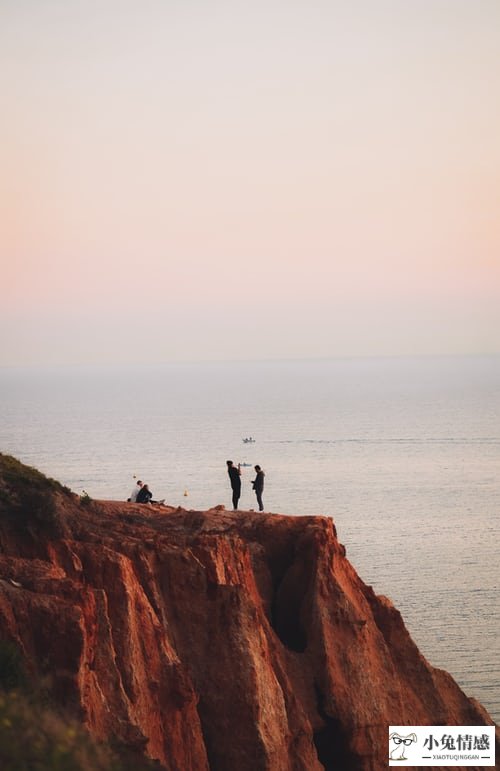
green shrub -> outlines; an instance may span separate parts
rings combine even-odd
[[[56,481],[45,476],[36,469],[23,464],[11,456],[0,454],[0,515],[6,518],[13,527],[20,531],[30,531],[36,534],[44,533],[54,536],[61,534],[62,524],[58,518],[55,500],[55,493],[59,492],[65,495],[71,494],[69,489],[62,486]]]
[[[109,751],[92,743],[88,736],[77,726],[64,720],[53,711],[41,708],[38,704],[32,702],[24,695],[17,692],[6,694],[0,694],[0,768],[4,771],[109,771],[113,768],[111,755]]]
[[[25,668],[23,658],[17,646],[13,642],[0,640],[0,688],[6,690],[10,690],[24,686],[26,682]]]
[[[83,727],[40,702],[34,697],[19,691],[4,693],[0,692],[0,770],[5,771],[127,771],[146,771],[161,768],[158,764],[127,753],[119,754],[108,745],[94,741]]]
[[[124,745],[111,745],[94,741],[82,725],[59,710],[51,695],[46,682],[36,678],[29,678],[26,673],[23,658],[17,644],[0,639],[0,771],[150,771],[161,768],[156,762],[150,761],[130,752]]]
[[[35,468],[24,464],[12,456],[4,454],[0,452],[0,479],[13,484],[25,484],[29,483],[38,485],[54,491],[58,491],[71,496],[71,491],[67,486],[61,485],[58,481],[46,476]]]
[[[80,505],[84,507],[90,507],[92,503],[92,499],[88,493],[84,490],[83,489],[81,497],[80,498]]]

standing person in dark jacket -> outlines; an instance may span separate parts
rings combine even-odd
[[[262,495],[264,487],[264,473],[259,465],[255,465],[256,477],[252,482],[253,488],[256,494],[257,500],[259,507],[259,512],[264,510],[262,498]]]
[[[241,494],[241,478],[240,463],[236,469],[231,460],[226,461],[228,469],[228,473],[230,480],[232,491],[232,496],[233,510],[237,510],[238,506],[238,502]]]

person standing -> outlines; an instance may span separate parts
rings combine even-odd
[[[259,465],[255,465],[256,476],[252,483],[253,488],[255,492],[259,508],[259,512],[264,510],[262,498],[262,495],[264,487],[264,473]]]
[[[238,464],[238,467],[235,467],[232,461],[228,459],[227,463],[228,473],[232,490],[232,496],[233,510],[237,510],[238,506],[238,502],[241,494],[241,475],[240,464]]]

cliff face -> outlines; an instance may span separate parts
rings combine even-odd
[[[83,507],[76,496],[54,492],[60,533],[49,538],[38,532],[16,530],[0,516],[0,638],[16,642],[35,674],[50,673],[57,700],[77,712],[95,737],[114,737],[156,759],[171,771],[265,771],[375,770],[387,768],[387,728],[389,724],[492,724],[480,704],[466,697],[447,673],[432,668],[418,652],[394,606],[362,582],[346,558],[331,519],[228,512],[221,508],[203,512],[100,501]]]

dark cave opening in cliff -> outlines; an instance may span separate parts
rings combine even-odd
[[[346,733],[342,728],[340,721],[327,715],[324,706],[324,695],[317,685],[315,687],[318,712],[322,719],[324,724],[322,728],[314,732],[313,737],[318,759],[326,771],[361,771],[362,766],[358,758],[349,751],[348,739]]]
[[[300,607],[294,602],[279,602],[274,601],[272,624],[275,631],[282,643],[290,650],[301,653],[305,651],[307,646],[307,637],[300,619]]]
[[[270,568],[273,579],[273,596],[271,610],[271,625],[284,646],[290,650],[301,653],[305,651],[307,646],[307,636],[301,615],[303,603],[309,582],[309,578],[302,562],[297,560],[294,547],[290,546],[289,550],[285,550]]]

